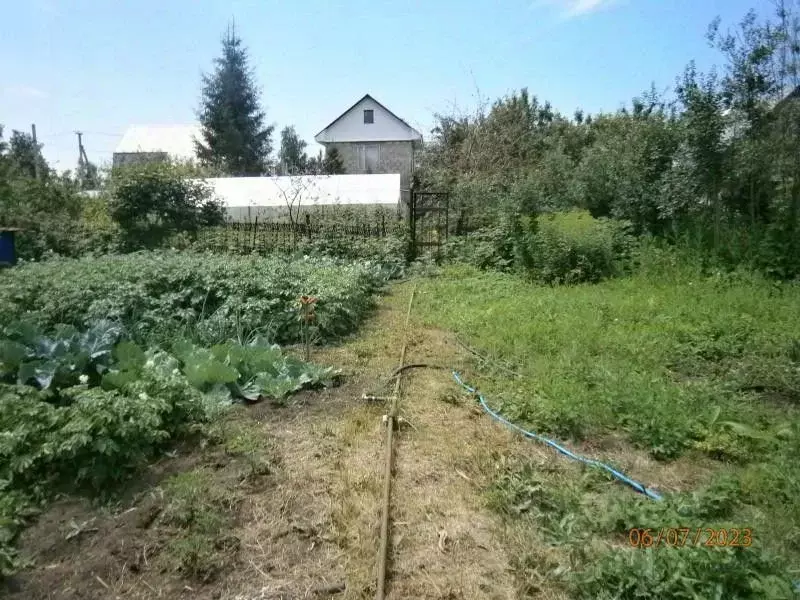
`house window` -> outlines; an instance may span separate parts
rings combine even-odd
[[[364,117],[364,123],[367,124],[373,124],[374,122],[374,111],[371,109],[366,109],[363,111]]]
[[[362,173],[372,174],[378,172],[380,160],[380,144],[359,144],[357,148],[358,170]]]

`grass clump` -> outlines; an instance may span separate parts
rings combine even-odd
[[[227,423],[222,436],[222,446],[227,455],[243,459],[248,468],[244,478],[251,481],[263,476],[269,475],[272,471],[274,459],[271,446],[269,440],[261,430],[252,424],[250,416],[246,416],[249,422],[233,421]]]
[[[195,470],[170,477],[163,486],[165,505],[160,517],[161,523],[172,529],[169,541],[162,555],[165,564],[188,577],[205,582],[215,580],[234,560],[239,548],[239,539],[230,532],[235,523],[235,515],[238,498],[235,493],[220,486],[209,472],[202,470]]]

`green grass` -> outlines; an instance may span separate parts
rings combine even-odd
[[[635,276],[590,286],[536,287],[509,275],[482,273],[466,268],[451,268],[441,279],[431,280],[420,289],[419,309],[427,320],[454,330],[499,359],[511,362],[525,377],[521,383],[492,377],[480,382],[510,416],[560,436],[579,438],[618,429],[624,430],[632,441],[660,458],[673,458],[699,442],[711,443],[718,436],[730,435],[756,454],[792,422],[800,396],[800,374],[795,358],[800,332],[800,320],[796,319],[800,293],[796,285],[773,289],[756,280],[731,283],[700,279],[665,284]],[[732,422],[748,425],[750,429],[722,424]],[[732,449],[719,447],[720,455]]]
[[[800,572],[785,567],[800,564],[800,421],[800,366],[798,362],[800,289],[795,285],[778,285],[747,274],[700,276],[696,270],[672,263],[674,256],[647,255],[638,274],[593,285],[554,287],[535,286],[510,275],[483,273],[468,267],[450,267],[442,277],[421,282],[416,309],[428,323],[453,330],[469,343],[522,375],[517,378],[488,363],[469,375],[496,408],[512,420],[569,442],[622,435],[631,445],[666,463],[684,454],[684,471],[706,456],[718,466],[709,488],[667,495],[665,502],[652,502],[619,485],[610,486],[597,474],[581,477],[570,464],[561,473],[541,475],[525,463],[504,471],[489,494],[490,504],[514,524],[530,526],[530,540],[516,547],[517,567],[523,593],[533,593],[544,563],[532,569],[530,565],[543,558],[535,545],[556,546],[564,561],[552,567],[551,578],[562,582],[575,598],[774,598],[791,597],[788,580],[800,580]],[[661,552],[625,548],[627,527],[751,527],[757,533],[753,548],[735,550],[695,548]],[[667,491],[680,489],[680,481],[650,481]]]

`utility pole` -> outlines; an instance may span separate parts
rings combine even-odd
[[[36,125],[31,123],[31,132],[33,145],[35,150],[34,163],[35,178],[38,180],[40,179],[39,163],[39,156],[37,140]]]
[[[83,178],[85,174],[86,168],[88,164],[88,159],[86,155],[84,147],[82,143],[82,132],[78,131],[74,131],[78,138],[78,147],[79,151],[78,166],[78,180],[81,187],[83,186]]]

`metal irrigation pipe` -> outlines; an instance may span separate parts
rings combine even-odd
[[[408,328],[412,306],[416,289],[416,284],[410,296],[403,334],[403,341],[396,378],[394,393],[391,399],[391,406],[385,422],[387,429],[383,497],[377,580],[376,600],[384,600],[388,557],[390,507],[392,476],[394,458],[393,447],[393,437],[395,425],[397,418],[402,376],[407,346]]]

